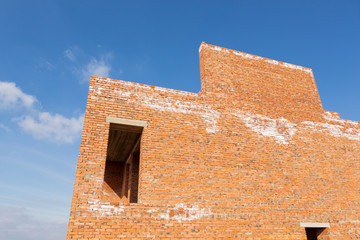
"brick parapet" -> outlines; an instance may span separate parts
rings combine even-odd
[[[264,115],[275,117],[283,117],[294,120],[305,119],[316,120],[323,110],[320,98],[317,89],[313,74],[311,69],[261,57],[208,44],[202,43],[199,50],[200,60],[201,84],[202,88],[200,92],[206,96],[208,101],[216,102],[220,101],[225,105],[229,107]]]

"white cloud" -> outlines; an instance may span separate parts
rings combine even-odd
[[[78,117],[67,118],[59,114],[53,115],[47,112],[39,112],[36,117],[28,115],[21,118],[18,122],[19,126],[26,132],[30,133],[34,137],[38,139],[47,139],[56,142],[60,143],[64,142],[67,143],[71,143],[80,136],[84,119],[84,115],[81,115]]]
[[[39,66],[40,68],[44,68],[48,70],[53,70],[55,67],[52,63],[45,59],[46,58],[41,57],[39,61]]]
[[[5,110],[23,107],[29,111],[20,118],[17,118],[17,123],[24,131],[29,133],[39,139],[47,139],[59,143],[63,142],[67,143],[71,143],[80,136],[84,117],[83,114],[77,117],[67,118],[59,114],[50,115],[50,113],[41,111],[33,105],[37,102],[36,97],[25,93],[19,88],[18,88],[14,82],[0,82],[0,110]],[[8,127],[0,123],[0,129],[7,131],[11,131]]]
[[[102,77],[109,77],[111,68],[110,64],[107,63],[107,59],[111,57],[110,55],[97,59],[93,57],[92,57],[90,61],[81,71],[82,77],[82,81],[89,81],[91,75],[94,75]]]
[[[19,106],[29,108],[33,107],[34,103],[38,101],[37,100],[34,96],[26,94],[19,88],[18,88],[14,82],[4,82],[0,81],[0,110],[3,109],[7,109],[19,107]]]
[[[10,128],[5,125],[1,123],[0,124],[0,129],[2,129],[6,131],[7,132],[11,131],[10,130]]]
[[[33,217],[27,213],[23,207],[2,207],[0,210],[0,239],[15,240],[21,240],[25,239],[30,240],[36,240],[40,239],[45,240],[50,240],[65,239],[66,235],[67,222],[59,222],[43,220],[38,220]]]
[[[72,72],[80,77],[80,83],[89,82],[91,74],[102,77],[109,77],[111,72],[112,68],[110,63],[112,59],[112,54],[110,52],[101,54],[99,57],[90,56],[85,53],[77,46],[72,46],[74,47],[69,48],[64,51],[64,56],[72,62]],[[103,46],[99,45],[96,47],[100,48]]]
[[[67,57],[70,61],[75,62],[76,60],[76,53],[74,53],[79,51],[79,48],[75,46],[75,47],[70,48],[65,50],[64,53],[65,57]]]

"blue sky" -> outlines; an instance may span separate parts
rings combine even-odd
[[[360,122],[360,93],[360,1],[352,0],[332,1],[182,1],[36,1],[1,0],[0,6],[0,120],[0,239],[65,239],[83,118],[85,110],[90,74],[182,90],[196,92],[200,90],[198,47],[202,41],[212,44],[302,66],[312,68],[322,101],[324,109],[339,112],[342,118]]]

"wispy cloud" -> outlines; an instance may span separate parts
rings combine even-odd
[[[64,56],[68,59],[73,62],[76,62],[77,61],[79,57],[83,55],[83,53],[79,47],[77,46],[72,46],[74,47],[69,48],[64,51]]]
[[[42,220],[38,220],[33,217],[26,212],[25,208],[21,207],[2,207],[0,210],[0,239],[15,240],[20,240],[24,239],[33,240],[41,239],[45,240],[56,239],[64,239],[66,235],[66,229],[67,225],[66,222],[59,222]]]
[[[1,123],[0,124],[0,129],[7,131],[5,132],[10,132],[10,128],[5,125]]]
[[[71,143],[80,136],[84,118],[84,114],[77,117],[67,118],[59,114],[53,115],[47,112],[39,112],[35,117],[28,115],[21,118],[18,122],[19,126],[26,132],[30,133],[34,138],[41,139],[46,139],[60,143],[64,142],[67,143]]]
[[[84,117],[83,114],[76,117],[68,118],[59,114],[53,114],[40,110],[39,107],[35,107],[35,103],[39,101],[35,98],[37,97],[25,93],[13,82],[0,82],[0,110],[5,110],[23,107],[27,110],[23,116],[15,118],[15,120],[22,129],[30,134],[37,139],[45,139],[60,143],[71,143],[80,136]],[[0,123],[0,129],[3,129],[8,132],[11,129]]]
[[[76,46],[69,48],[64,51],[64,56],[73,63],[72,70],[74,74],[78,76],[80,83],[89,82],[91,75],[95,75],[103,77],[109,77],[112,69],[111,62],[113,58],[112,54],[108,52],[107,53],[103,53],[96,57],[94,56],[90,56],[85,54],[79,47]]]
[[[110,75],[111,66],[110,65],[106,60],[112,57],[106,56],[104,57],[99,58],[101,59],[97,59],[93,57],[92,57],[90,61],[81,71],[82,77],[82,81],[84,81],[85,82],[90,80],[90,76],[93,75],[104,77],[109,77]]]
[[[14,82],[1,82],[0,80],[0,110],[17,108],[18,107],[32,108],[34,104],[37,100],[34,96],[26,94],[19,88],[18,88]]]
[[[75,54],[74,54],[73,50],[69,49],[67,49],[67,51],[66,49],[64,53],[65,57],[66,57],[73,62],[76,60]]]
[[[47,70],[53,70],[55,67],[52,63],[45,59],[46,58],[41,57],[39,61],[39,63],[38,67],[43,68],[45,68]]]

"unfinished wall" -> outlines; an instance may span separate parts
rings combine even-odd
[[[69,223],[67,239],[178,239],[182,238],[193,239],[291,239],[306,240],[306,230],[299,223],[329,223],[330,227],[324,233],[321,239],[360,239],[360,128],[358,122],[340,119],[339,114],[323,110],[311,69],[280,62],[202,43],[200,49],[201,91],[197,94],[92,76],[90,85]],[[138,196],[137,203],[125,203],[115,198],[107,199],[104,178],[110,123],[105,120],[108,116],[128,119],[143,120],[148,122],[142,133],[140,148],[140,166]]]

